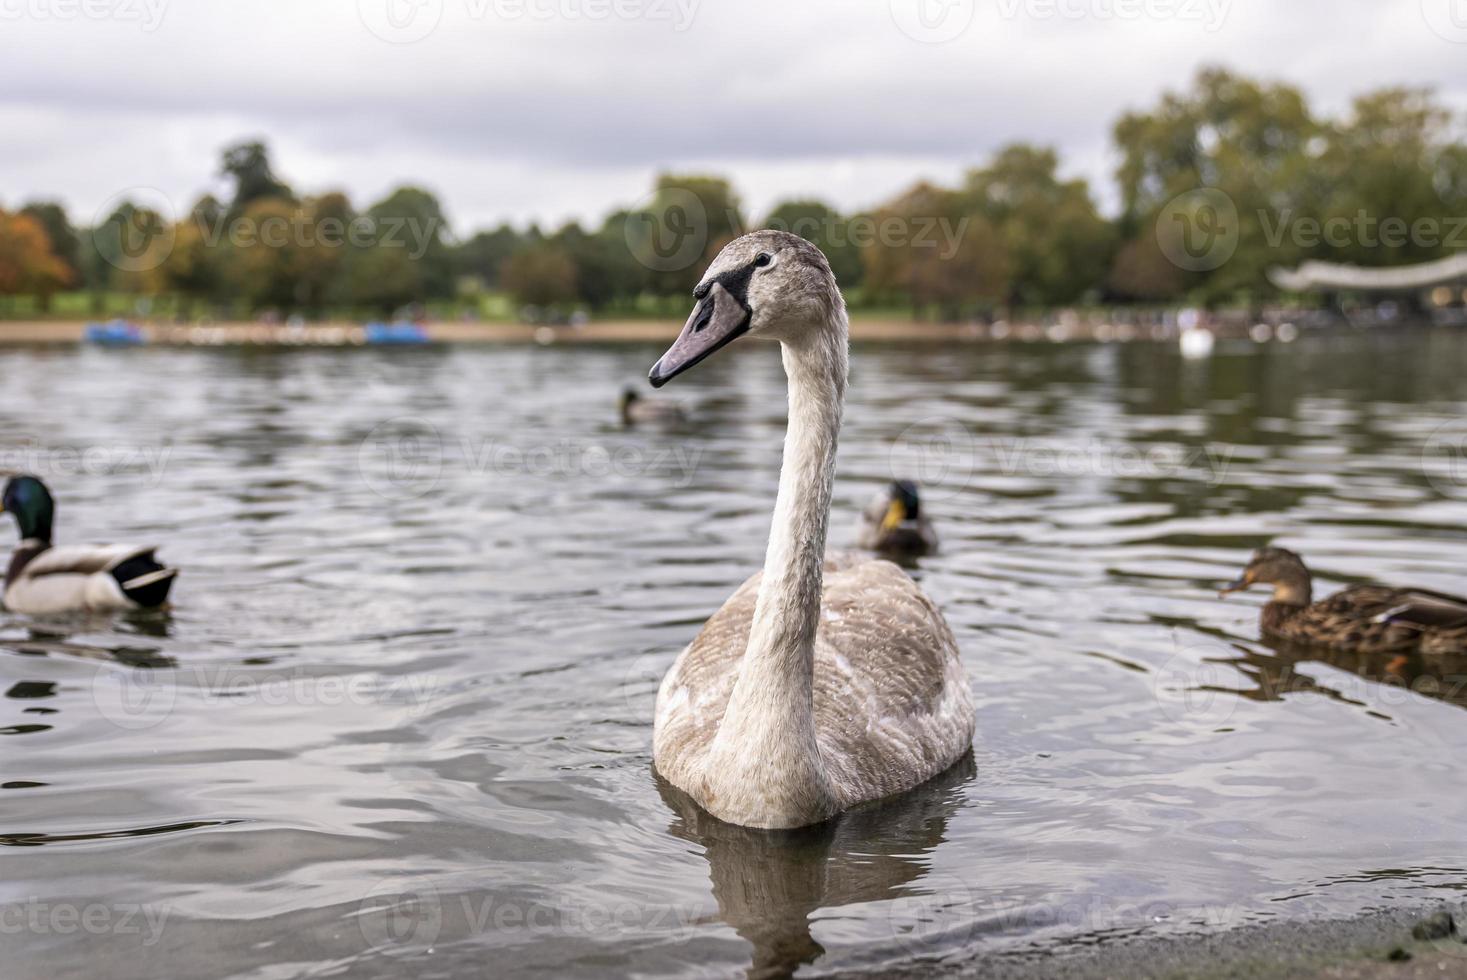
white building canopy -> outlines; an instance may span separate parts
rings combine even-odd
[[[1386,268],[1372,268],[1315,261],[1305,262],[1296,269],[1272,268],[1268,273],[1270,280],[1281,289],[1291,292],[1338,290],[1382,291],[1416,291],[1467,279],[1467,251],[1440,260],[1409,266]]]

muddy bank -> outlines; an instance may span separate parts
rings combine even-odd
[[[1287,980],[1467,980],[1467,905],[1376,913],[1350,920],[1282,923],[1244,927],[1215,935],[1122,939],[1080,950],[1037,950],[965,957],[961,954],[939,961],[926,961],[880,971],[882,977],[912,978],[940,977],[994,980]],[[1449,929],[1442,913],[1453,917]]]

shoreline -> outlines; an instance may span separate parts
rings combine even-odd
[[[406,344],[439,343],[482,344],[670,343],[684,326],[681,322],[652,320],[614,320],[575,326],[542,326],[494,323],[430,322],[422,325],[423,338]],[[201,326],[140,324],[140,341],[112,341],[115,345],[202,346],[360,346],[369,343],[364,326],[355,323],[329,322],[296,327],[279,324],[235,322]],[[858,319],[852,322],[851,335],[854,341],[919,341],[944,343],[986,340],[990,331],[974,325],[926,323],[915,321]],[[67,345],[88,342],[86,321],[0,321],[0,345]]]
[[[917,961],[868,972],[854,970],[836,975],[855,977],[879,975],[885,978],[978,978],[998,980],[1317,980],[1467,980],[1467,903],[1440,903],[1369,913],[1354,918],[1292,921],[1244,926],[1213,934],[1137,937],[1079,950],[1030,949]],[[1413,929],[1441,910],[1454,916],[1457,934],[1436,940],[1414,938]]]

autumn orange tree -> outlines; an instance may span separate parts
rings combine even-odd
[[[73,270],[53,253],[51,243],[41,223],[30,215],[0,210],[0,295],[33,295],[39,297],[44,307],[52,294],[73,280]]]
[[[950,319],[1003,302],[1009,292],[1009,260],[1002,241],[986,217],[966,212],[961,194],[923,181],[872,214],[869,239],[863,242],[866,287],[874,296],[905,296],[918,316],[935,311],[940,317]]]

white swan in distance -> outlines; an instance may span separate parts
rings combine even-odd
[[[940,612],[905,573],[889,562],[852,555],[824,555],[837,445],[847,378],[848,326],[845,304],[823,253],[805,240],[784,232],[762,231],[737,239],[720,252],[695,292],[698,304],[678,340],[651,370],[651,384],[660,386],[745,334],[780,341],[789,387],[789,418],[778,494],[764,569],[739,588],[677,659],[660,685],[655,714],[654,763],[659,773],[719,820],[750,827],[777,829],[817,824],[853,806],[910,789],[945,770],[968,753],[975,728],[974,703],[952,632]]]

